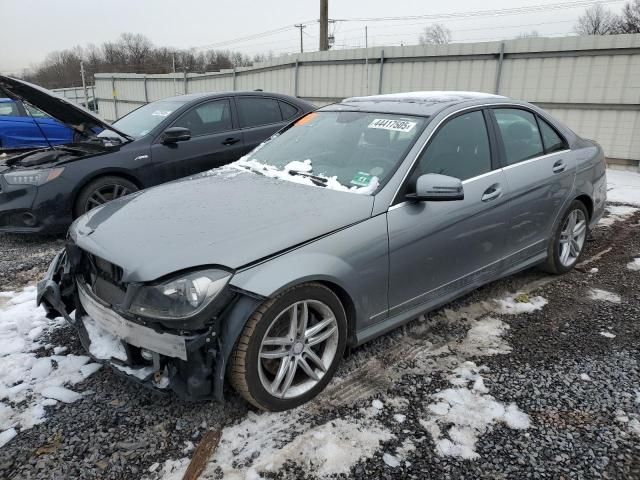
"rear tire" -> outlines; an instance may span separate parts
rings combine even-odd
[[[116,176],[105,176],[95,179],[82,188],[75,202],[73,213],[75,219],[94,208],[117,198],[130,194],[139,190],[137,186],[132,182],[122,177]]]
[[[261,305],[249,319],[231,355],[228,371],[228,377],[233,388],[250,403],[261,409],[271,411],[281,411],[294,408],[310,400],[320,393],[332,378],[344,353],[347,335],[347,320],[345,311],[339,299],[329,288],[317,283],[310,283],[294,287]]]
[[[589,232],[589,215],[586,207],[580,200],[574,200],[564,214],[556,227],[548,247],[548,255],[545,263],[542,268],[546,271],[553,274],[563,274],[568,272],[573,269],[580,259],[584,250],[584,245]]]

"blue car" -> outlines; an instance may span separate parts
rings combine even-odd
[[[67,144],[73,141],[73,130],[57,121],[42,111],[30,105],[7,98],[0,98],[0,150],[7,149],[17,149],[53,145]]]

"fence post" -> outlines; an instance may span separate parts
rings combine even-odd
[[[115,77],[111,77],[112,94],[114,109],[114,117],[115,115],[114,121],[118,119],[117,95],[116,93],[115,84]]]
[[[294,96],[298,98],[299,84],[299,76],[298,78],[299,70],[299,61],[297,58],[295,62],[294,83]]]
[[[499,94],[500,89],[501,77],[502,68],[504,56],[505,43],[501,41],[497,68],[496,72],[495,89],[495,94]]]
[[[232,90],[235,91],[236,91],[236,69],[234,66],[233,71],[233,85]]]
[[[144,99],[145,103],[149,103],[148,96],[147,80],[147,76],[145,73],[143,82],[144,92]]]
[[[379,85],[378,94],[382,94],[383,77],[384,57],[384,49],[382,49],[381,51],[380,62],[379,81]]]
[[[187,85],[188,79],[186,69],[185,69],[183,73],[183,77],[184,89],[183,87],[184,94],[187,94],[188,92]]]

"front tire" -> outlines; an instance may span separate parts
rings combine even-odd
[[[543,269],[554,274],[563,274],[568,272],[573,269],[578,262],[583,252],[586,239],[589,232],[589,214],[584,204],[578,200],[574,200],[566,211],[561,220],[557,225],[548,247],[548,257]]]
[[[281,411],[297,407],[313,398],[321,392],[332,378],[342,358],[346,344],[347,330],[347,320],[345,311],[339,299],[329,288],[317,283],[309,283],[292,288],[261,305],[249,319],[232,353],[228,373],[230,382],[236,391],[252,404],[261,409],[271,411]]]
[[[119,198],[134,192],[138,191],[138,187],[132,182],[122,177],[109,175],[97,178],[82,188],[76,200],[73,213],[75,218],[89,211],[94,208],[117,198]]]

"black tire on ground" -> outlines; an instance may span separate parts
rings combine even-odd
[[[290,288],[274,298],[266,301],[254,312],[247,322],[232,352],[227,372],[228,379],[233,387],[246,401],[263,410],[272,411],[282,411],[297,407],[318,395],[326,386],[333,376],[343,356],[347,339],[347,320],[345,310],[339,299],[329,288],[317,283],[309,283]],[[314,300],[322,302],[331,309],[337,322],[339,336],[335,356],[323,376],[313,388],[293,398],[282,398],[274,396],[262,384],[258,370],[260,347],[263,339],[277,316],[295,303],[304,300]]]
[[[139,189],[134,183],[127,179],[117,176],[108,175],[96,178],[83,187],[77,197],[74,206],[73,211],[74,219],[90,210],[87,204],[90,198],[94,193],[103,189],[109,189],[110,186],[117,186],[126,189],[127,194],[138,191]],[[108,194],[106,194],[107,200],[111,200]]]
[[[562,264],[560,260],[560,238],[563,227],[570,214],[577,209],[582,211],[587,221],[587,225],[586,238],[589,234],[588,226],[589,222],[589,213],[584,203],[579,200],[574,200],[562,216],[556,226],[548,246],[548,254],[546,262],[542,265],[542,269],[546,272],[558,275],[566,273],[573,269],[579,262],[584,250],[584,244],[579,255],[572,264],[567,266]]]

